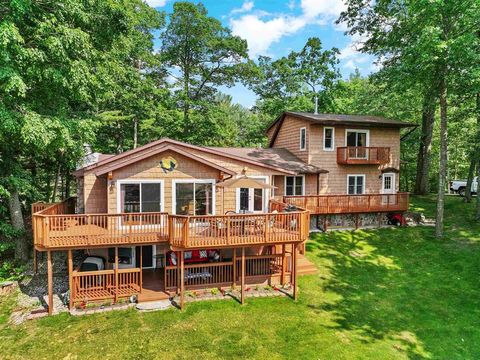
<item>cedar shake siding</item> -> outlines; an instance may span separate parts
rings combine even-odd
[[[309,139],[310,135],[309,128],[309,122],[305,120],[295,118],[290,116],[286,116],[282,123],[275,126],[270,130],[276,129],[277,126],[281,126],[279,130],[274,143],[272,147],[279,148],[284,148],[288,150],[303,161],[309,164],[309,149],[310,143]],[[306,150],[300,150],[300,129],[304,127],[306,128]]]

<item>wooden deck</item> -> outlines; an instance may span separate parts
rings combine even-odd
[[[284,196],[284,202],[293,205],[302,207],[310,211],[312,215],[350,214],[361,213],[384,212],[400,212],[407,211],[409,206],[409,193],[404,193],[400,192],[393,194],[376,194],[354,195],[317,195],[295,196]]]
[[[272,213],[213,216],[179,216],[166,213],[133,213],[111,214],[70,214],[66,212],[71,208],[63,203],[50,205],[33,214],[32,219],[35,246],[37,250],[62,250],[127,245],[139,245],[168,243],[175,249],[213,248],[282,243],[302,242],[308,238],[309,224],[309,212],[303,209],[293,212],[273,212],[287,205],[279,204],[272,200],[270,204]]]

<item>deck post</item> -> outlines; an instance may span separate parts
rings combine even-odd
[[[115,283],[115,291],[114,298],[115,304],[118,300],[118,261],[118,247],[115,247],[115,265],[114,269]]]
[[[33,266],[34,274],[36,275],[38,271],[37,256],[37,252],[34,246],[33,253]]]
[[[48,313],[50,316],[53,312],[53,274],[52,261],[51,250],[48,250],[47,255],[47,261],[48,291]]]
[[[298,299],[298,295],[297,276],[297,244],[292,244],[292,249],[293,265],[292,269],[293,275],[293,297],[295,301]]]
[[[140,266],[139,283],[140,287],[139,291],[141,294],[143,287],[143,251],[143,246],[140,246],[140,260],[139,264]]]
[[[245,301],[245,249],[246,248],[242,247],[242,257],[241,264],[242,262],[241,269],[241,304],[243,305]]]
[[[282,268],[281,281],[281,285],[283,286],[285,285],[286,269],[287,264],[286,249],[286,245],[284,244],[282,244]]]
[[[232,258],[233,262],[233,285],[234,289],[236,287],[237,271],[237,267],[236,252],[236,248],[233,248],[233,254]]]
[[[68,267],[69,285],[69,289],[70,293],[69,300],[69,309],[72,309],[73,303],[73,262],[72,251],[70,248],[68,251]]]
[[[184,308],[184,289],[185,291],[184,287],[185,283],[184,278],[184,253],[182,250],[180,253],[180,261],[179,259],[180,265],[180,309],[183,310]]]

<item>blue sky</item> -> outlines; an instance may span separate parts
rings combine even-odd
[[[260,55],[267,55],[275,59],[283,56],[294,50],[301,49],[309,37],[318,36],[322,41],[325,50],[336,46],[340,51],[340,70],[343,77],[347,77],[357,67],[364,76],[376,70],[372,57],[355,51],[362,39],[345,35],[346,26],[334,24],[340,12],[345,8],[342,0],[202,0],[210,15],[218,19],[235,34],[247,40],[251,58],[255,59]],[[250,108],[255,103],[255,94],[240,85],[230,88],[222,88],[220,90],[233,96],[233,101]],[[174,0],[145,0],[149,5],[171,14]]]

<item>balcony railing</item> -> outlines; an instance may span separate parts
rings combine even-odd
[[[337,163],[343,165],[366,164],[381,165],[388,164],[390,160],[390,147],[337,147]]]
[[[375,194],[353,195],[317,195],[295,196],[284,196],[284,202],[290,204],[304,208],[310,211],[312,215],[342,214],[357,213],[384,212],[399,212],[408,210],[409,202],[409,193],[399,193],[392,194]]]
[[[274,243],[281,243],[302,242],[308,238],[309,228],[309,212],[302,209],[294,212],[280,212],[287,205],[271,201],[271,213],[227,215],[219,216],[179,216],[166,213],[132,213],[110,214],[68,214],[73,211],[73,207],[63,203],[55,204],[33,214],[32,219],[35,246],[39,249],[60,249],[149,244],[164,242],[178,248],[212,248],[230,246],[244,246]]]
[[[73,271],[71,281],[72,281],[71,294],[71,303],[84,302],[111,299],[113,300],[122,297],[128,297],[132,295],[140,293],[141,287],[141,283],[140,268],[133,268],[131,269],[119,269],[117,273],[113,270],[107,270],[83,272]]]

